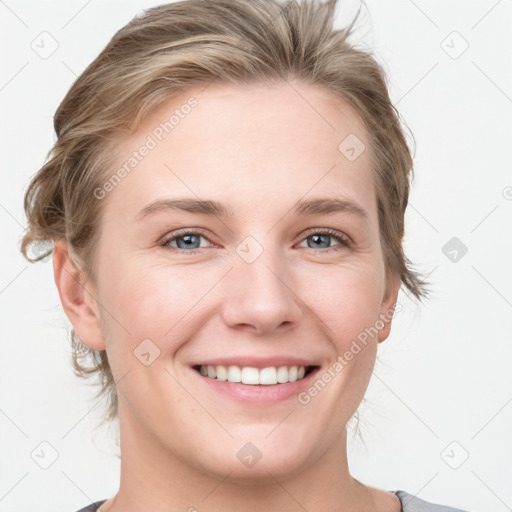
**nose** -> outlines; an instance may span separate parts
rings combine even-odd
[[[267,247],[256,260],[250,263],[235,254],[234,268],[229,273],[224,281],[224,293],[225,298],[222,311],[224,320],[228,327],[248,330],[261,335],[270,334],[277,330],[292,329],[297,326],[303,316],[303,310],[300,299],[295,291],[294,278],[282,254],[273,253]]]

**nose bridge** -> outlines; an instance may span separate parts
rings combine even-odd
[[[291,325],[296,324],[303,313],[294,290],[293,276],[289,271],[285,253],[282,247],[278,247],[273,245],[271,236],[262,237],[247,236],[236,248],[234,256],[234,267],[229,276],[224,313],[226,323],[231,326],[242,324],[250,325],[260,333],[272,331],[283,324]]]

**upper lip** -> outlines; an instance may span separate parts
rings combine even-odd
[[[218,365],[227,366],[252,367],[261,369],[269,367],[292,366],[304,367],[313,366],[319,366],[314,361],[288,356],[261,357],[241,356],[235,357],[222,357],[205,360],[195,363],[191,366],[220,366]]]

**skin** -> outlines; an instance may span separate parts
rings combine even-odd
[[[64,242],[57,242],[54,254],[54,273],[62,304],[79,338],[92,349],[106,350],[118,388],[122,462],[120,491],[100,508],[104,512],[237,511],[400,511],[400,500],[390,492],[363,485],[350,475],[347,462],[346,424],[363,399],[374,366],[378,344],[390,335],[390,320],[308,404],[300,404],[296,396],[269,406],[243,404],[200,385],[191,363],[228,354],[259,356],[289,355],[316,361],[322,373],[349,349],[356,337],[394,307],[401,279],[395,275],[386,277],[379,232],[375,189],[368,149],[351,162],[337,148],[347,135],[354,134],[369,147],[368,136],[361,118],[346,104],[320,87],[294,82],[269,86],[260,84],[242,88],[221,84],[188,90],[155,110],[132,137],[120,141],[117,158],[120,166],[154,129],[193,95],[199,103],[104,199],[95,283],[73,265]],[[137,213],[154,199],[185,197],[216,200],[233,208],[233,218],[167,209],[137,221]],[[316,197],[352,200],[366,211],[367,220],[346,211],[301,216],[291,212],[296,202]],[[159,245],[163,237],[181,228],[202,229],[198,253],[190,255],[173,241],[167,246]],[[250,264],[235,251],[248,235],[258,241],[263,252]],[[146,367],[133,352],[147,338],[159,348],[161,354]],[[235,455],[249,441],[263,454],[260,460],[249,469]],[[310,236],[327,228],[343,233],[353,241],[349,248],[329,234],[315,243]]]

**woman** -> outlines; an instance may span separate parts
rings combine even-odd
[[[118,493],[80,511],[122,512],[159,511],[347,510],[397,512],[457,510],[425,502],[404,491],[383,490],[363,484],[350,475],[347,460],[347,425],[363,398],[372,373],[378,345],[388,337],[401,284],[418,300],[425,296],[425,283],[411,268],[402,247],[412,159],[385,85],[383,72],[371,55],[348,43],[353,23],[343,30],[333,30],[336,3],[278,3],[272,0],[188,0],[150,9],[121,29],[72,87],[55,114],[57,140],[49,161],[34,177],[24,198],[29,225],[21,248],[26,256],[30,244],[53,240],[54,274],[62,305],[73,326],[74,367],[84,374],[98,372],[110,402],[106,421],[119,416],[121,447],[121,480]],[[91,369],[80,364],[84,353],[94,361]]]

